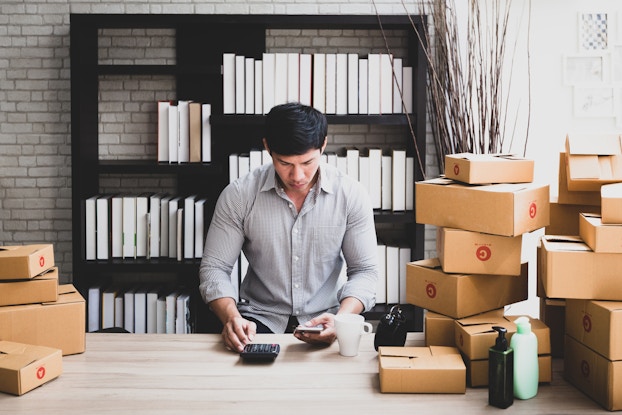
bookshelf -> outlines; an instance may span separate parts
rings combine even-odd
[[[211,210],[220,192],[228,183],[228,155],[246,151],[261,144],[263,115],[223,115],[223,93],[221,69],[223,54],[230,52],[259,59],[266,50],[266,32],[273,29],[328,30],[401,30],[407,33],[405,63],[413,67],[413,114],[363,115],[328,115],[329,125],[387,126],[403,130],[404,142],[400,144],[415,161],[415,181],[423,179],[421,165],[425,166],[426,84],[426,61],[423,48],[412,26],[423,27],[426,23],[425,16],[385,15],[224,15],[72,14],[70,24],[71,92],[73,282],[84,296],[92,284],[112,281],[128,282],[147,275],[176,286],[187,286],[191,292],[195,332],[218,332],[221,327],[198,295],[198,277],[199,259],[177,261],[169,258],[92,260],[85,260],[85,199],[102,192],[102,177],[114,175],[170,178],[178,196],[200,192],[208,197],[206,224],[211,220]],[[157,162],[155,157],[112,160],[100,157],[101,128],[99,83],[102,76],[165,76],[173,78],[176,98],[212,103],[212,161],[207,163],[170,164]],[[100,62],[100,32],[107,29],[130,30],[174,30],[174,62],[138,64]],[[407,239],[412,251],[412,260],[423,258],[424,246],[424,225],[415,224],[414,211],[400,212],[378,211],[375,215],[377,224],[398,229]],[[415,310],[414,331],[422,331],[422,310]],[[388,305],[378,304],[372,314],[379,316],[388,310]],[[409,124],[413,128],[416,139],[416,148],[411,135]],[[154,133],[153,142],[158,140]]]

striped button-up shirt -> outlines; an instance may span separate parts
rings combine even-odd
[[[290,316],[296,316],[301,324],[324,312],[336,312],[342,298],[351,297],[357,298],[367,311],[374,306],[378,270],[377,241],[372,208],[367,191],[361,184],[332,166],[320,164],[320,177],[307,196],[299,213],[278,183],[273,165],[266,164],[227,186],[219,197],[206,240],[200,271],[200,291],[205,303],[225,296],[238,300],[238,294],[230,276],[241,249],[248,261],[248,268],[240,286],[238,307],[241,314],[258,319],[276,333],[284,332]],[[342,276],[344,259],[347,266],[347,279]]]

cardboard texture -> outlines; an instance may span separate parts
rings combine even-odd
[[[622,284],[620,284],[620,275],[622,275],[622,255],[614,253],[595,253],[578,237],[554,235],[545,235],[541,238],[540,265],[539,277],[542,282],[546,297],[551,298],[568,298],[614,300],[622,301]]]
[[[551,198],[550,205],[550,224],[544,229],[545,234],[552,235],[570,235],[575,236],[579,235],[579,213],[589,213],[600,214],[601,210],[600,206],[562,204],[557,202],[558,198]]]
[[[558,182],[558,203],[572,205],[582,205],[601,206],[601,196],[599,191],[571,191],[568,189],[567,168],[567,160],[565,152],[560,152]]]
[[[472,361],[465,357],[465,362],[467,377],[467,385],[470,387],[479,387],[488,386],[489,377],[488,376],[489,360],[474,360]],[[550,383],[552,380],[552,355],[538,355],[539,383]]]
[[[59,294],[57,302],[0,307],[0,339],[61,349],[64,355],[82,353],[85,349],[85,331],[86,323],[85,300],[71,284],[59,285]]]
[[[604,185],[600,188],[602,212],[602,222],[605,224],[622,224],[622,183],[611,184]]]
[[[565,347],[564,368],[565,378],[572,384],[606,409],[611,411],[622,410],[622,361],[612,361],[607,359],[567,334],[565,338]]]
[[[406,302],[454,318],[460,318],[497,309],[516,302],[528,299],[528,263],[523,264],[521,276],[488,275],[474,274],[449,274],[442,271],[438,258],[432,258],[408,263],[406,271]]]
[[[534,173],[534,161],[510,154],[486,154],[459,153],[445,155],[445,177],[466,183],[473,184],[504,183],[517,183],[532,182]]]
[[[58,296],[58,268],[55,267],[29,280],[0,280],[0,306],[14,305],[56,301]]]
[[[579,215],[580,232],[580,236],[584,241],[594,252],[601,253],[622,253],[622,225],[614,224],[603,224],[600,215],[587,213],[583,213]]]
[[[17,395],[21,395],[54,379],[61,375],[62,371],[62,357],[61,350],[53,348],[6,341],[0,341],[0,391]]]
[[[29,279],[46,271],[55,265],[54,261],[53,246],[50,244],[40,244],[36,245],[8,246],[0,246],[0,280]]]
[[[549,186],[535,183],[513,184],[470,185],[443,178],[416,182],[416,223],[427,224],[506,236],[517,236],[547,226],[549,222]]]
[[[600,191],[601,185],[622,181],[622,142],[619,134],[568,134],[566,138],[567,176],[568,189],[572,191]]]
[[[566,302],[566,333],[598,353],[610,360],[622,360],[622,302],[568,299]]]
[[[471,360],[483,360],[488,359],[488,352],[491,345],[494,345],[497,334],[492,328],[494,326],[500,326],[507,329],[507,333],[506,338],[510,341],[512,336],[516,331],[516,326],[513,322],[520,316],[501,316],[497,313],[485,313],[478,315],[456,320],[455,329],[455,333],[456,345],[465,357]],[[550,355],[550,330],[541,320],[530,318],[532,329],[538,340],[538,355]]]
[[[499,275],[512,275],[517,276],[521,274],[521,259],[522,235],[511,237],[494,235],[451,228],[439,227],[437,231],[437,237],[436,242],[437,252],[443,271],[447,273],[457,273]]]
[[[454,318],[430,311],[426,310],[424,317],[424,326],[425,346],[442,346],[455,347],[455,339]]]
[[[554,299],[544,298],[540,297],[540,319],[550,328],[551,346],[551,356],[555,358],[560,358],[564,356],[564,338],[566,330],[565,329],[565,309],[566,299]]]
[[[380,386],[381,393],[466,393],[466,368],[458,350],[454,347],[431,346],[429,347],[379,347],[378,353]]]

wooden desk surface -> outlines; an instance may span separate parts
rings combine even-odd
[[[488,412],[511,414],[587,414],[608,412],[562,379],[563,361],[554,358],[553,382],[549,385],[541,385],[537,397],[526,401],[516,400],[510,408],[503,410],[487,406],[488,388],[467,388],[466,394],[381,394],[379,390],[377,354],[373,347],[373,334],[363,336],[359,356],[347,358],[339,355],[337,342],[327,348],[317,348],[298,341],[291,335],[258,335],[256,342],[278,342],[282,352],[273,364],[243,364],[237,354],[224,349],[219,335],[206,334],[176,335],[98,334],[88,333],[86,353],[63,357],[63,374],[58,378],[20,397],[0,393],[0,413],[15,414],[203,414],[362,414],[382,415],[446,413],[458,415],[477,414]],[[418,345],[410,336],[407,345]]]

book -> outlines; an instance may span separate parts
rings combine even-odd
[[[195,255],[194,248],[195,234],[194,236],[195,226],[195,202],[197,195],[189,195],[184,199],[183,208],[183,259],[192,259]]]
[[[394,56],[393,61],[393,113],[404,113],[402,100],[403,94],[403,62],[401,58],[395,58]]]
[[[336,79],[337,73],[337,55],[334,53],[328,53],[325,55],[326,63],[325,75],[326,83],[326,88],[325,97],[326,101],[325,114],[336,114],[337,99],[336,95],[337,91]]]
[[[105,289],[102,294],[101,307],[101,317],[102,319],[101,328],[104,329],[115,327],[115,301],[117,294],[118,287],[112,286]]]
[[[255,101],[254,106],[254,112],[257,116],[263,114],[263,62],[258,59],[253,63],[255,63],[254,70],[254,88],[255,86],[254,97]]]
[[[187,100],[179,100],[178,103],[179,118],[178,120],[179,126],[177,146],[178,146],[177,157],[177,163],[186,163],[190,161],[190,125],[189,106],[190,102]]]
[[[239,155],[235,153],[229,155],[229,164],[228,162],[229,170],[229,183],[233,182],[234,181],[239,178],[239,164],[238,159]]]
[[[185,293],[181,293],[176,299],[175,331],[175,333],[180,334],[186,334],[191,333],[190,316],[190,296]]]
[[[114,307],[114,327],[123,328],[124,326],[124,291],[119,290],[115,296]]]
[[[414,169],[415,169],[414,157],[406,156],[406,167],[405,190],[405,210],[414,210],[414,199],[415,173]]]
[[[399,304],[407,304],[406,294],[407,290],[406,284],[407,276],[407,265],[411,260],[411,248],[405,244],[399,247]]]
[[[380,114],[380,54],[370,53],[367,60],[368,66],[368,89],[367,93],[368,101],[368,114],[375,115]]]
[[[88,319],[87,331],[92,332],[99,330],[101,326],[101,316],[100,312],[101,298],[101,292],[102,288],[99,284],[88,288],[88,299],[87,303]]]
[[[235,114],[244,114],[246,109],[245,98],[246,94],[245,83],[245,56],[240,55],[236,55],[235,58]]]
[[[135,287],[128,287],[124,292],[124,321],[123,328],[129,332],[134,334],[134,313],[135,309],[134,304],[134,297]]]
[[[174,334],[176,330],[176,312],[177,306],[176,302],[178,294],[176,291],[174,291],[167,294],[165,298],[165,306],[166,304],[165,313],[165,333],[170,334]]]
[[[277,52],[275,55],[274,78],[274,106],[286,103],[287,101],[287,78],[288,70],[287,66],[288,60],[287,53]]]
[[[161,226],[161,208],[162,198],[167,195],[164,193],[155,193],[150,195],[149,200],[149,222],[150,220],[148,238],[148,254],[149,258],[156,258],[160,256],[160,245],[161,243],[160,238],[161,234],[160,230]]]
[[[184,208],[180,207],[177,211],[177,218],[176,241],[176,246],[177,258],[176,256],[177,261],[181,261],[184,256],[184,237],[183,224]]]
[[[392,174],[392,158],[390,155],[386,155],[382,154],[381,177],[381,191],[382,197],[381,210],[392,210],[392,185],[393,181]]]
[[[299,102],[300,98],[299,90],[300,80],[300,59],[298,53],[287,53],[287,102]]]
[[[312,104],[312,91],[313,87],[312,80],[312,54],[301,53],[299,56],[299,102],[304,105],[311,106]]]
[[[97,239],[96,232],[97,228],[96,221],[96,201],[99,196],[93,196],[85,199],[85,231],[86,235],[85,246],[86,250],[85,257],[86,260],[95,260],[97,249],[96,245]]]
[[[160,294],[157,299],[156,310],[156,333],[161,334],[166,334],[166,294]]]
[[[245,114],[255,114],[255,59],[251,57],[246,57],[245,60]]]
[[[212,160],[211,143],[212,145],[211,124],[211,104],[203,103],[201,107],[201,162],[211,162]]]
[[[119,258],[123,257],[123,195],[114,195],[111,200],[112,212],[111,240],[112,258]]]
[[[359,161],[360,153],[358,149],[353,147],[347,147],[346,150],[346,170],[347,174],[355,180],[359,181]]]
[[[201,147],[202,143],[202,108],[203,104],[199,102],[189,102],[189,161],[194,163],[202,161],[202,151]]]
[[[243,177],[250,172],[250,154],[248,153],[242,153],[238,155],[238,177]]]
[[[178,221],[178,217],[177,212],[179,208],[181,197],[175,196],[168,201],[168,257],[171,258],[177,259],[178,255],[177,233]]]
[[[157,302],[159,294],[157,288],[153,287],[147,291],[146,296],[146,333],[157,333]]]
[[[151,196],[151,193],[142,193],[136,196],[135,206],[136,218],[136,257],[147,257],[148,249],[148,231],[149,225],[148,221],[149,205],[149,200]]]
[[[399,277],[399,247],[389,243],[386,247],[386,303],[391,304],[399,303],[399,288],[400,284]]]
[[[179,138],[179,120],[178,101],[170,101],[168,115],[169,115],[168,122],[168,163],[178,163],[178,156],[179,148],[178,144]]]
[[[384,53],[380,55],[380,114],[389,114],[393,112],[393,84],[392,55],[390,54]]]
[[[262,165],[262,150],[258,149],[251,149],[248,154],[249,154],[249,172],[254,170]]]
[[[168,258],[169,248],[169,203],[173,196],[169,195],[163,195],[160,200],[160,257]]]
[[[348,113],[348,82],[349,84],[348,75],[348,54],[344,53],[337,53],[336,56],[335,89],[335,114],[340,115],[344,115]]]
[[[234,114],[236,106],[235,99],[235,53],[224,53],[223,56],[223,114]]]
[[[373,209],[382,209],[382,150],[379,148],[368,148],[369,166],[369,178],[370,196]]]
[[[392,211],[402,211],[406,210],[406,151],[399,149],[393,149],[391,159],[391,195],[392,199],[391,204]]]
[[[359,59],[358,87],[358,113],[363,114],[368,114],[368,59]]]
[[[312,75],[312,104],[314,108],[321,112],[326,112],[326,55],[323,53],[314,53],[312,61],[313,70]]]
[[[157,152],[157,162],[168,162],[169,158],[168,128],[168,123],[169,119],[168,114],[170,103],[168,100],[161,100],[157,102],[158,120],[158,129]]]
[[[263,53],[262,58],[263,66],[262,75],[263,83],[262,87],[263,91],[263,113],[267,114],[274,105],[275,103],[275,57],[274,53]]]
[[[145,287],[138,287],[134,292],[134,333],[141,334],[146,333],[147,322],[146,307],[146,301],[147,291]]]
[[[362,153],[359,157],[359,181],[367,191],[369,195],[371,191],[370,188],[370,178],[369,157],[366,153],[364,156]]]
[[[359,61],[358,54],[350,53],[346,56],[348,57],[347,66],[347,87],[348,91],[347,102],[347,113],[352,114],[359,114]]]
[[[204,244],[206,236],[205,229],[205,211],[207,199],[205,197],[200,199],[196,200],[194,209],[195,217],[195,229],[194,252],[194,258],[202,258],[204,248]]]
[[[124,195],[122,198],[122,211],[123,213],[122,218],[123,240],[123,258],[136,258],[136,195]]]
[[[379,242],[377,246],[378,254],[378,277],[376,289],[376,303],[387,303],[387,288],[386,281],[387,283],[386,270],[386,247],[383,243]]]
[[[413,68],[411,67],[403,66],[402,71],[402,93],[404,104],[404,108],[406,113],[411,114],[413,113]]]
[[[96,258],[102,260],[109,259],[111,254],[111,232],[112,210],[112,195],[108,194],[98,196],[96,203],[96,228],[97,226],[96,235],[97,239],[96,246]]]

